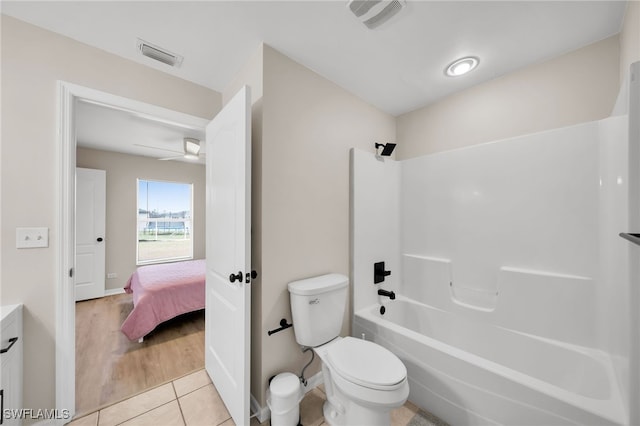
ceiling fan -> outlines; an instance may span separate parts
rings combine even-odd
[[[184,158],[190,160],[198,160],[200,156],[204,156],[206,154],[204,152],[200,152],[201,148],[200,144],[201,142],[200,140],[195,138],[185,137],[183,140],[183,152],[162,148],[151,146],[136,144],[135,145],[143,147],[166,151],[175,153],[181,155],[171,156],[172,157],[159,158],[160,161],[173,160]]]

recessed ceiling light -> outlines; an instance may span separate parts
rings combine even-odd
[[[452,62],[445,70],[445,75],[453,77],[460,76],[467,73],[476,68],[479,62],[479,59],[475,57],[465,57]]]

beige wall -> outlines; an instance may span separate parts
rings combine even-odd
[[[298,374],[310,355],[302,354],[291,329],[267,337],[267,331],[278,327],[281,318],[291,319],[287,286],[289,281],[330,272],[349,274],[349,149],[354,146],[373,151],[373,142],[383,140],[393,140],[395,133],[395,118],[371,106],[332,83],[264,44],[249,60],[238,76],[224,91],[223,97],[225,104],[242,85],[247,84],[252,88],[252,147],[253,153],[252,182],[252,264],[261,274],[252,284],[252,373],[251,393],[264,408],[268,377],[289,370]],[[319,370],[318,361],[306,373],[308,378]],[[343,335],[349,332],[348,315],[345,315]]]
[[[262,217],[262,304],[262,327],[253,331],[262,335],[262,372],[260,393],[256,395],[264,405],[264,393],[269,376],[285,371],[299,373],[311,354],[302,354],[291,329],[266,338],[268,330],[277,328],[281,318],[291,319],[287,284],[292,281],[312,276],[333,272],[349,275],[349,150],[352,146],[374,152],[374,142],[392,140],[395,135],[395,119],[266,45],[264,51],[262,146]],[[348,314],[345,316],[343,335],[349,332]],[[317,361],[314,370],[307,371],[308,377],[318,370]]]
[[[457,93],[429,106],[397,117],[398,158],[404,159],[535,132],[604,118],[610,114],[619,91],[619,40],[617,35],[542,63],[533,65]]]
[[[632,0],[628,2],[622,29],[620,36],[620,79],[627,78],[630,64],[640,60],[640,0]]]
[[[137,179],[155,180],[193,184],[193,241],[194,259],[205,258],[205,166],[176,161],[158,161],[151,158],[84,148],[78,148],[76,162],[78,167],[105,170],[107,183],[106,232],[105,236],[106,246],[106,273],[117,273],[118,277],[114,279],[107,279],[105,285],[106,289],[114,289],[123,288],[136,267],[137,193]]]
[[[253,105],[263,97],[263,59],[264,45],[261,43],[259,47],[240,70],[236,74],[232,82],[227,85],[223,91],[222,96],[223,105],[226,105],[233,96],[245,85],[249,86],[251,90],[252,100]]]
[[[1,226],[0,304],[24,303],[24,406],[31,408],[51,408],[55,406],[55,305],[57,248],[60,240],[57,218],[60,189],[57,181],[61,172],[56,137],[57,113],[56,81],[62,80],[201,117],[212,118],[221,107],[221,95],[216,92],[3,15],[1,23],[2,102],[1,117],[2,121],[1,196],[2,211]],[[15,228],[20,226],[42,226],[50,228],[50,243],[49,248],[22,250],[15,249]]]

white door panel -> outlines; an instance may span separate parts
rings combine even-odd
[[[105,240],[104,242],[106,215],[106,171],[100,170],[76,168],[76,234],[75,283],[76,301],[100,297],[104,296],[105,278]]]
[[[250,416],[250,310],[251,291],[245,275],[251,272],[250,210],[251,189],[250,98],[249,90],[246,86],[229,102],[206,128],[207,175],[206,236],[207,267],[206,286],[205,363],[206,369],[231,415],[236,425],[248,425]]]

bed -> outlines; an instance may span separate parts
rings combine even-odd
[[[153,330],[161,323],[182,314],[203,309],[205,308],[205,285],[206,261],[205,259],[144,266],[140,267],[133,273],[124,289],[126,293],[133,294],[133,300],[134,308],[121,326],[121,331],[131,340],[137,340],[142,342],[143,337]]]

